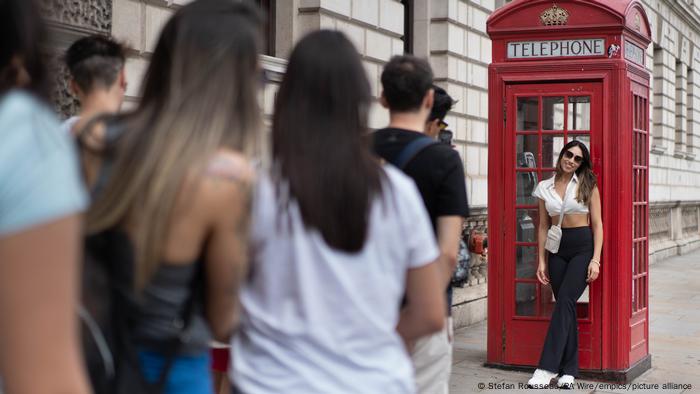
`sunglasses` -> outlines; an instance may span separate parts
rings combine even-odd
[[[580,164],[582,162],[583,158],[582,156],[577,155],[572,152],[568,150],[564,152],[564,157],[568,159],[573,159],[578,164]]]

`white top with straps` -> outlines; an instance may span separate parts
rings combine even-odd
[[[539,182],[532,195],[545,201],[545,206],[550,217],[558,216],[561,212],[563,201],[560,195],[556,192],[554,184],[555,176]],[[574,173],[565,193],[567,199],[564,214],[588,214],[589,210],[588,206],[577,201],[576,198],[579,183],[577,175]]]

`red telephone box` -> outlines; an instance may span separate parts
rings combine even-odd
[[[533,367],[537,365],[554,303],[551,288],[536,281],[538,205],[531,193],[538,182],[553,175],[559,151],[570,139],[582,140],[589,147],[602,198],[604,238],[600,277],[587,290],[577,304],[580,366],[583,375],[605,380],[629,381],[651,367],[648,342],[648,216],[649,74],[645,68],[645,52],[650,42],[650,29],[644,9],[638,0],[516,0],[492,14],[486,25],[493,44],[493,62],[489,68],[489,253],[488,346],[487,365],[511,368]]]

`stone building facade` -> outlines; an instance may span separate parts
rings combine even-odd
[[[435,74],[436,82],[458,101],[446,120],[454,134],[455,146],[464,160],[468,196],[473,215],[468,222],[468,228],[485,228],[487,195],[488,67],[491,60],[491,44],[485,29],[488,15],[509,0],[246,0],[255,2],[267,9],[269,24],[266,51],[261,60],[269,81],[260,97],[267,119],[272,113],[274,97],[292,47],[308,31],[323,28],[344,31],[360,52],[375,97],[379,97],[381,67],[394,55],[409,52],[429,59]],[[651,148],[650,196],[652,201],[650,227],[652,260],[700,246],[700,45],[700,3],[696,0],[643,0],[652,25],[654,43],[647,52],[649,69],[654,77],[650,114],[653,137]],[[55,49],[59,52],[80,35],[96,32],[114,35],[129,47],[129,57],[126,67],[128,83],[126,106],[133,106],[138,100],[141,81],[161,28],[173,12],[190,0],[42,0],[52,23]],[[465,325],[484,319],[486,314],[485,262],[474,255],[470,285],[456,292],[455,302],[457,325]],[[388,123],[388,114],[376,100],[371,110],[371,127],[380,127]],[[58,94],[59,110],[67,115],[76,109],[74,103],[63,87]]]

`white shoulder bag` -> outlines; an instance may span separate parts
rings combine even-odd
[[[557,253],[559,249],[560,243],[562,237],[562,233],[561,224],[562,224],[565,211],[565,207],[569,194],[568,192],[569,186],[567,183],[567,189],[565,193],[559,218],[558,224],[551,226],[547,233],[547,238],[545,244],[545,249],[552,253]]]

